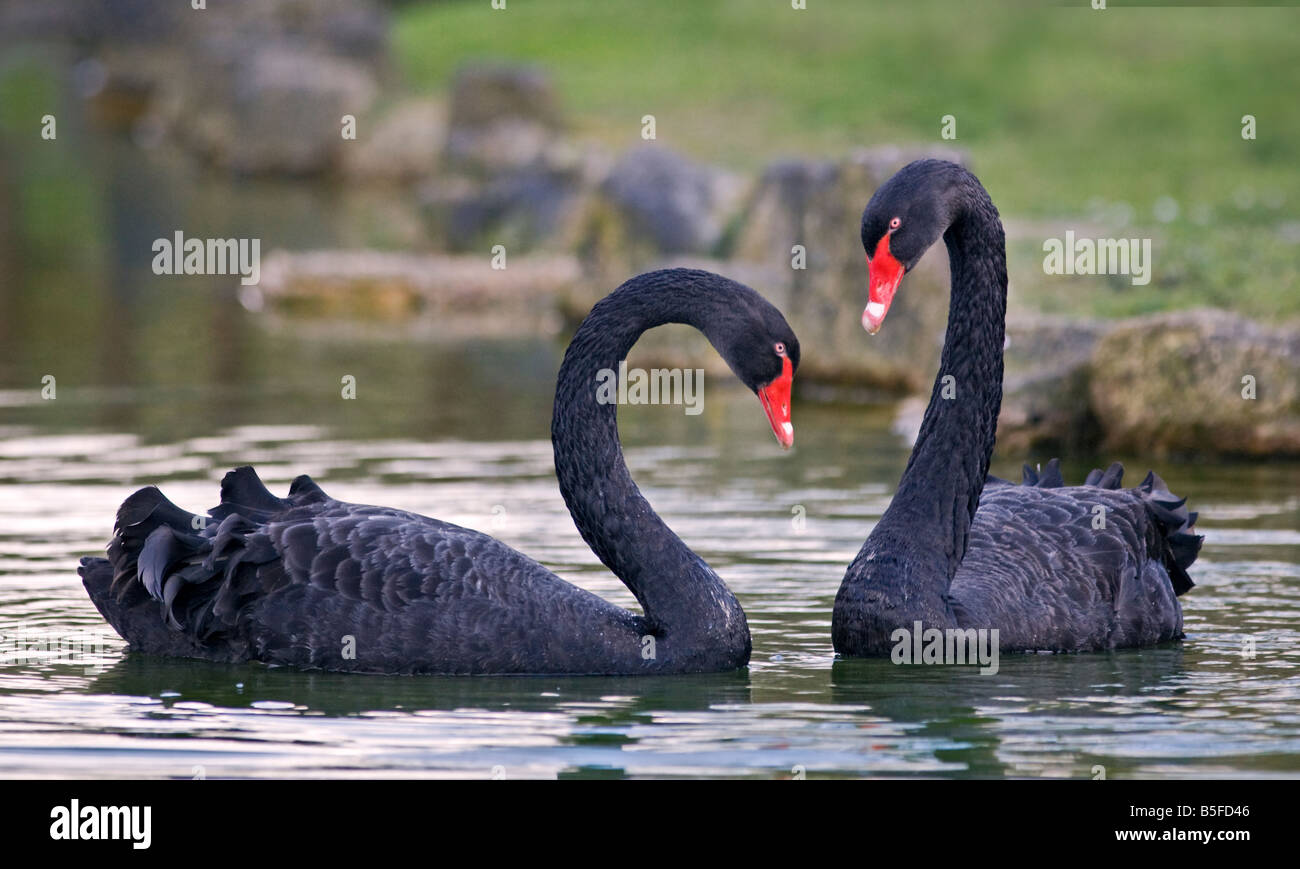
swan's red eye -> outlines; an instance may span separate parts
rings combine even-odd
[[[889,224],[889,228],[891,231],[896,230],[901,226],[901,219],[896,216],[890,220]]]
[[[774,346],[774,351],[779,355],[785,356],[786,351],[786,345],[782,342],[777,342]]]

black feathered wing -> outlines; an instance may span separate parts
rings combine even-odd
[[[122,505],[107,560],[113,571],[111,584],[103,583],[104,568],[93,559],[83,562],[82,574],[95,603],[124,638],[143,651],[365,672],[570,672],[604,656],[614,669],[636,671],[642,619],[564,581],[538,563],[488,535],[401,510],[335,501],[305,476],[296,479],[286,500],[267,491],[250,467],[226,475],[220,505],[202,517],[180,510],[153,487],[139,490]]]
[[[968,550],[950,586],[949,600],[958,624],[964,628],[998,628],[1002,650],[1080,651],[1148,645],[1182,637],[1182,618],[1176,597],[1193,586],[1185,570],[1194,560],[1203,539],[1194,533],[1195,518],[1153,472],[1137,488],[1121,489],[1122,465],[1092,472],[1083,486],[1065,487],[1055,459],[1040,474],[1027,467],[1022,486],[991,477],[983,490],[970,532]]]

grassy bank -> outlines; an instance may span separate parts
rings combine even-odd
[[[641,116],[655,114],[659,141],[706,160],[753,170],[777,155],[834,156],[857,146],[899,142],[939,142],[942,115],[956,116],[957,140],[1007,216],[1099,221],[1107,235],[1155,237],[1155,279],[1145,288],[1045,277],[1037,243],[1013,244],[1013,281],[1021,304],[1065,312],[1113,315],[1207,303],[1224,304],[1257,316],[1300,316],[1296,207],[1300,200],[1300,114],[1294,108],[1300,82],[1294,35],[1300,28],[1297,8],[1113,8],[1097,13],[1085,5],[967,4],[921,0],[899,5],[813,0],[800,12],[782,0],[639,4],[614,0],[513,0],[502,13],[483,0],[409,4],[398,9],[395,41],[399,63],[409,83],[419,90],[441,90],[462,61],[488,58],[535,62],[552,70],[577,133],[619,147],[638,142]],[[1243,141],[1240,118],[1256,116],[1258,139]]]

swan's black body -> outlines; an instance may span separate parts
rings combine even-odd
[[[952,284],[949,321],[938,375],[913,453],[893,501],[847,571],[836,599],[832,625],[835,650],[848,656],[890,655],[900,628],[998,629],[1001,650],[1088,651],[1148,645],[1182,637],[1182,613],[1176,597],[1193,586],[1185,570],[1195,559],[1202,539],[1191,532],[1195,518],[1153,473],[1137,489],[1119,489],[1121,466],[1093,472],[1083,486],[1066,487],[1054,462],[1040,477],[1028,468],[1023,486],[987,477],[1001,401],[1007,275],[1003,231],[995,206],[974,176],[955,164],[929,159],[906,166],[876,192],[863,217],[862,238],[868,253],[895,257],[898,278],[942,235],[949,251]]]
[[[667,322],[689,323],[704,332],[742,380],[756,391],[798,360],[798,343],[781,314],[751,289],[706,271],[671,270],[640,275],[598,303],[577,331],[560,368],[552,429],[557,473],[563,496],[585,540],[636,595],[645,615],[630,613],[562,580],[543,566],[487,535],[405,511],[337,502],[304,476],[295,480],[285,500],[271,494],[248,466],[225,475],[220,504],[201,519],[174,506],[153,486],[134,493],[121,507],[107,559],[84,558],[80,572],[94,605],[133,648],[147,653],[375,673],[641,674],[722,671],[746,666],[751,639],[742,608],[718,576],[658,518],[628,475],[617,433],[615,406],[597,401],[597,371],[616,369],[642,331]],[[786,360],[771,352],[774,341],[786,344]]]

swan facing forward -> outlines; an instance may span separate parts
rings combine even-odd
[[[560,579],[546,568],[490,536],[406,511],[334,501],[306,475],[295,479],[285,499],[268,492],[250,466],[226,474],[219,504],[203,518],[183,511],[153,487],[139,490],[122,503],[107,558],[85,558],[79,571],[92,601],[117,632],[140,652],[231,662],[252,660],[308,668],[377,673],[508,674],[650,674],[725,671],[746,666],[752,649],[746,618],[737,600],[720,578],[661,521],[633,483],[623,459],[614,405],[597,399],[601,370],[616,370],[642,332],[664,323],[688,323],[703,332],[743,383],[758,394],[779,442],[791,445],[790,387],[800,357],[797,339],[779,311],[748,287],[704,271],[673,269],[634,277],[594,306],[574,335],[559,371],[552,427],[557,477],[565,502],[585,541],[636,596],[644,615],[629,612]]]
[[[1039,475],[1027,468],[1023,486],[987,477],[1001,401],[1007,277],[1003,228],[988,193],[973,175],[953,163],[922,159],[903,168],[873,195],[862,218],[861,236],[870,265],[869,299],[861,322],[871,334],[880,329],[902,277],[942,235],[949,252],[952,283],[949,320],[938,374],[913,452],[891,504],[848,569],[836,599],[832,623],[834,647],[841,655],[888,656],[896,629],[911,631],[918,620],[927,629],[997,629],[1001,650],[1091,651],[1153,644],[1182,637],[1182,613],[1177,597],[1194,585],[1186,572],[1198,553],[1202,538],[1193,533],[1195,518],[1153,473],[1136,489],[1120,489],[1121,466],[1091,473],[1083,486],[1065,487],[1055,460]]]

